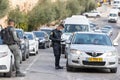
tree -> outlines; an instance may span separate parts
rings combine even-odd
[[[22,12],[20,12],[18,8],[14,10],[11,10],[9,13],[9,17],[7,18],[15,20],[16,24],[17,29],[18,28],[21,28],[27,31],[28,29],[28,18],[26,14]]]
[[[5,16],[8,11],[9,7],[9,1],[7,0],[0,0],[0,18],[4,16]]]

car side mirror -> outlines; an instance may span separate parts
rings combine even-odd
[[[113,42],[113,46],[118,46],[119,45],[118,42]]]
[[[40,40],[38,39],[40,38],[35,38],[36,41]]]
[[[27,36],[24,36],[24,39],[27,39]]]

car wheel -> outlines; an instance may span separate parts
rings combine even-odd
[[[117,72],[117,68],[112,68],[114,69],[110,69],[111,74],[112,73],[116,73]]]
[[[10,68],[8,73],[4,73],[4,76],[7,77],[12,77],[12,69],[13,71],[12,67],[13,69],[12,63],[12,59],[10,63]]]
[[[47,47],[46,43],[44,43],[43,49],[46,49]]]
[[[88,17],[88,15],[84,15],[87,17]]]
[[[26,59],[26,54],[24,53],[23,57],[23,61],[27,60]]]
[[[68,65],[68,61],[67,60],[66,65],[67,71],[72,71],[74,69]]]
[[[95,16],[98,18],[100,18],[100,15]]]
[[[29,56],[29,51],[27,51],[27,56],[26,56],[28,60]]]

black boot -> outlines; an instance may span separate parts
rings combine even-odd
[[[21,71],[16,71],[16,77],[25,77],[25,74],[20,72]]]
[[[60,66],[56,66],[55,69],[62,69],[64,68]]]

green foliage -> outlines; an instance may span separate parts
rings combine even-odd
[[[0,18],[4,16],[5,16],[8,11],[9,5],[9,1],[7,0],[0,0]]]
[[[66,2],[59,0],[58,0],[55,2],[51,2],[51,0],[40,0],[39,2],[34,8],[28,15],[29,15],[28,22],[29,26],[28,29],[31,30],[36,29],[36,28],[41,26],[39,25],[43,25],[48,23],[48,24],[52,22],[53,21],[59,20],[63,19],[72,15],[80,14],[86,11],[88,11],[96,8],[96,5],[95,0],[67,0]]]
[[[28,30],[28,18],[26,14],[20,11],[18,10],[20,9],[14,9],[16,10],[11,10],[9,13],[9,19],[11,19],[15,20],[16,24],[17,29],[18,28],[21,28],[25,30]]]

